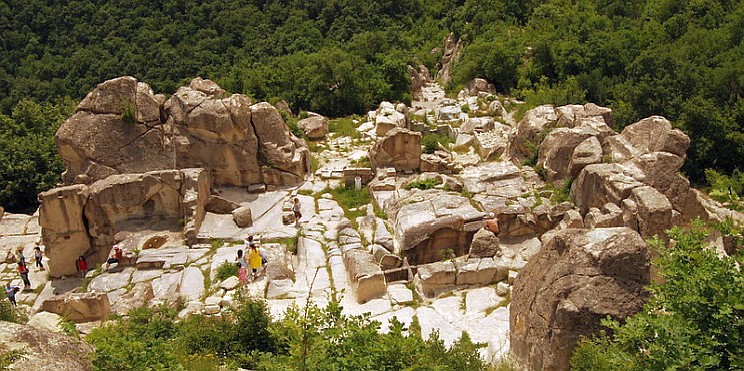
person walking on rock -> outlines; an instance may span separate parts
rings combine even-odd
[[[26,265],[19,262],[18,265],[18,271],[24,283],[24,289],[26,290],[30,290],[31,288],[31,284],[28,275],[29,271]]]
[[[86,275],[88,270],[88,266],[87,261],[86,261],[84,256],[81,255],[76,261],[75,260],[77,272],[79,272],[81,278],[84,278]]]
[[[45,269],[42,262],[42,253],[39,246],[34,247],[34,254],[36,267],[40,268],[41,271],[44,271]]]
[[[293,201],[292,211],[293,211],[295,219],[295,227],[300,227],[300,218],[302,217],[301,210],[301,206],[298,198],[296,196]]]
[[[7,283],[6,284],[5,291],[7,296],[9,300],[13,306],[17,306],[16,297],[15,299],[16,293],[20,291],[20,288],[17,286],[12,286],[9,282]]]
[[[247,267],[242,248],[237,251],[236,263],[238,270],[238,276],[241,286],[247,285]]]
[[[262,265],[262,259],[260,253],[257,248],[256,244],[251,244],[249,253],[248,254],[248,260],[250,267],[252,271],[252,278],[254,281],[257,277],[257,271]]]

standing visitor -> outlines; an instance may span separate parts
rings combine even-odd
[[[23,248],[21,245],[17,250],[17,259],[20,265],[21,264],[26,265],[26,260],[24,255],[23,254]]]
[[[9,300],[12,304],[13,306],[17,306],[17,304],[15,296],[18,291],[21,289],[17,286],[13,286],[8,282],[6,285],[5,291],[7,296]]]
[[[36,263],[36,267],[40,268],[41,271],[44,271],[45,269],[42,263],[42,253],[39,246],[36,246],[34,250],[34,255]]]
[[[241,261],[237,262],[236,265],[238,269],[238,276],[240,284],[241,287],[245,286],[248,282],[247,275],[247,269],[241,256]]]
[[[302,217],[301,210],[301,206],[298,198],[296,196],[293,201],[292,211],[293,211],[295,219],[295,227],[300,227],[300,218]]]
[[[18,271],[24,283],[24,290],[30,290],[31,288],[31,284],[29,279],[28,276],[29,271],[26,265],[19,262],[18,265]]]
[[[81,255],[76,261],[75,260],[77,272],[79,272],[81,278],[85,277],[88,270],[88,266],[84,256]]]
[[[262,261],[260,253],[257,249],[257,246],[253,243],[250,250],[248,254],[248,260],[250,267],[252,271],[252,277],[254,281],[257,277],[257,271],[262,265]]]

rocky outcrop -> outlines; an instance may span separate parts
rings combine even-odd
[[[407,71],[411,80],[411,86],[412,96],[413,100],[417,101],[421,101],[425,100],[422,92],[422,88],[427,84],[433,81],[429,69],[424,65],[419,65],[418,70],[408,64]]]
[[[116,233],[125,230],[135,230],[151,224],[153,220],[162,220],[162,224],[177,228],[181,222],[186,240],[194,240],[205,214],[205,204],[210,195],[209,175],[204,169],[184,169],[159,171],[137,174],[114,175],[88,186],[78,185],[56,188],[41,194],[40,223],[47,255],[50,259],[49,274],[54,277],[76,274],[74,262],[80,254],[86,256],[90,265],[105,261],[115,240]]]
[[[309,139],[313,139],[315,140],[323,138],[329,133],[329,123],[327,118],[323,116],[319,115],[311,115],[311,116],[301,120],[296,124],[304,133]]]
[[[74,115],[64,122],[56,134],[58,149],[67,167],[62,179],[66,184],[78,183],[89,184],[115,174],[138,173],[159,170],[203,167],[210,172],[215,184],[241,186],[260,183],[276,185],[297,184],[309,170],[309,155],[305,144],[291,134],[275,108],[267,103],[252,105],[249,98],[240,94],[224,97],[225,92],[214,82],[197,78],[187,87],[180,87],[166,103],[164,96],[154,94],[148,85],[130,77],[120,77],[100,84],[80,103]]]
[[[531,370],[569,370],[568,361],[572,351],[581,336],[590,336],[598,334],[601,327],[600,320],[608,316],[619,319],[635,314],[642,308],[648,294],[643,288],[650,282],[650,256],[645,242],[637,233],[627,228],[583,230],[569,229],[543,236],[543,247],[527,264],[514,281],[510,314],[510,350],[515,359]]]
[[[378,110],[369,113],[371,114],[375,124],[375,134],[378,138],[382,138],[390,131],[395,128],[406,128],[406,120],[405,109],[399,109],[391,103],[386,101],[380,103]]]
[[[444,86],[450,81],[452,66],[458,62],[463,46],[463,42],[455,37],[454,33],[450,33],[444,41],[444,51],[441,62],[441,68],[437,73],[435,79],[440,80]]]
[[[416,170],[420,167],[421,147],[421,139],[422,137],[420,133],[410,131],[406,129],[396,127],[388,132],[384,138],[378,140],[369,150],[369,157],[373,168],[388,167],[393,167],[398,171],[411,171]]]
[[[39,200],[41,204],[39,216],[39,223],[42,229],[42,238],[46,247],[44,252],[50,261],[48,268],[49,276],[56,277],[73,274],[77,271],[73,263],[80,255],[84,255],[91,248],[91,239],[88,231],[87,222],[84,218],[84,208],[88,198],[88,187],[84,185],[71,185],[73,186],[59,187],[39,194]]]
[[[75,370],[85,371],[93,369],[90,356],[93,351],[92,347],[84,342],[65,335],[52,332],[35,327],[0,321],[0,353],[18,351],[22,355],[13,361],[5,364],[9,369],[18,370],[35,370],[42,371]]]
[[[44,301],[41,310],[65,316],[74,322],[79,323],[103,320],[111,314],[111,309],[108,296],[103,292],[70,293],[56,296]]]
[[[468,199],[458,194],[434,189],[422,191],[415,189],[403,196],[386,202],[385,209],[393,227],[396,249],[401,251],[412,265],[423,264],[438,261],[450,254],[460,256],[465,254],[473,234],[484,225],[484,213],[474,208]]]

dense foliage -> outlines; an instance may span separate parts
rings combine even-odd
[[[707,167],[729,176],[740,166],[744,153],[744,8],[743,0],[573,0],[401,0],[352,1],[348,0],[248,0],[147,2],[142,0],[49,2],[9,0],[0,4],[0,112],[15,121],[14,112],[33,101],[48,109],[67,97],[78,101],[99,82],[122,75],[132,75],[167,94],[197,75],[218,81],[227,91],[245,93],[262,100],[286,99],[294,111],[309,110],[332,116],[364,112],[383,100],[410,102],[410,84],[405,65],[425,64],[435,74],[442,54],[442,39],[452,30],[466,45],[447,90],[455,91],[475,76],[486,77],[499,91],[526,100],[528,105],[594,102],[614,109],[618,129],[652,114],[664,115],[691,136],[692,144],[684,170],[695,183],[703,183]],[[18,143],[5,137],[0,165],[0,180],[14,179],[14,184],[3,187],[0,203],[11,210],[34,206],[32,194],[55,183],[60,165],[48,135],[54,129],[46,127],[44,134],[16,133]],[[57,120],[40,120],[45,125]]]
[[[311,303],[306,309],[290,308],[282,321],[272,321],[264,302],[250,299],[240,299],[238,307],[234,312],[219,318],[196,315],[180,322],[175,322],[175,313],[167,308],[135,309],[127,317],[93,331],[86,339],[96,347],[93,362],[96,370],[139,370],[144,369],[215,370],[222,365],[229,369],[244,367],[259,370],[483,370],[486,366],[478,356],[476,346],[465,337],[448,350],[436,336],[426,341],[415,331],[409,332],[401,323],[395,322],[386,334],[378,333],[379,322],[372,321],[366,316],[346,316],[341,314],[342,308],[333,300],[324,310]]]
[[[672,248],[658,248],[660,256],[656,264],[665,283],[650,287],[653,295],[640,313],[630,318],[623,324],[609,319],[604,322],[613,332],[613,336],[605,335],[595,339],[584,341],[575,351],[571,361],[573,369],[592,371],[615,370],[744,370],[744,273],[737,264],[744,263],[742,254],[735,258],[719,257],[714,250],[705,247],[706,232],[698,223],[688,232],[675,227],[669,235],[676,242]]]

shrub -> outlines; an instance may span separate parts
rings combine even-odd
[[[404,188],[409,190],[415,188],[423,190],[431,189],[440,184],[442,184],[440,180],[436,178],[430,178],[426,179],[418,179],[408,183]]]
[[[447,136],[435,133],[428,133],[423,136],[422,140],[423,152],[429,154],[431,154],[438,150],[440,144],[446,148],[448,144],[454,143],[453,139]]]
[[[21,317],[17,311],[12,305],[9,300],[3,299],[0,302],[0,321],[4,321],[17,323],[21,323]]]
[[[352,121],[356,120],[360,120],[360,117],[356,115],[351,116],[333,119],[329,121],[329,132],[334,133],[339,137],[347,136],[353,138],[361,138],[361,134],[357,130],[357,125]]]
[[[238,272],[238,269],[235,263],[226,260],[219,265],[215,276],[218,281],[222,281],[232,276],[237,276]]]
[[[121,109],[122,111],[120,116],[123,123],[133,125],[136,121],[136,108],[133,102],[129,100],[122,100],[121,105]]]

